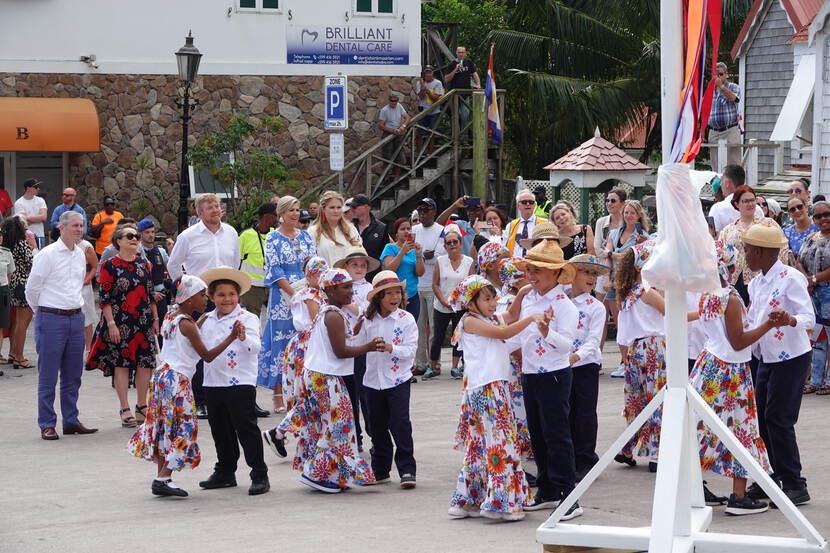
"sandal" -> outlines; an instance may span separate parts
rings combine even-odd
[[[272,394],[273,399],[274,413],[286,413],[286,408],[284,404],[282,400],[283,394],[279,393],[279,394],[276,393]],[[279,406],[278,407],[276,398],[280,398],[280,403],[283,403],[283,405]]]
[[[7,365],[12,363],[13,362],[9,359],[3,358],[0,354],[0,365]]]
[[[146,420],[146,415],[147,405],[136,405],[135,408],[136,415],[136,419],[137,423],[142,423]]]
[[[815,394],[819,396],[830,395],[830,386],[823,386],[819,388],[818,388]]]
[[[808,394],[812,394],[818,390],[818,387],[810,384],[804,386],[803,393],[804,395]]]
[[[18,359],[14,357],[10,354],[7,359],[12,363],[14,369],[24,369],[35,368],[28,360],[24,358],[22,359]]]
[[[133,416],[129,407],[119,410],[119,415],[121,419],[121,423],[122,427],[127,428],[132,428],[137,426],[137,422],[134,416]],[[124,414],[129,412],[129,416],[125,417]]]

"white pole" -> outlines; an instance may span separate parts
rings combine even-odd
[[[652,515],[652,534],[649,546],[649,553],[672,551],[677,536],[690,536],[691,509],[690,500],[691,489],[688,470],[689,444],[682,444],[687,440],[688,418],[688,406],[685,399],[685,389],[687,381],[687,331],[685,290],[681,287],[666,289],[666,311],[665,315],[667,379],[658,469]],[[660,16],[661,62],[661,104],[663,165],[673,161],[670,157],[675,128],[678,117],[683,76],[683,16],[681,0],[661,0]],[[658,188],[657,194],[665,193]]]

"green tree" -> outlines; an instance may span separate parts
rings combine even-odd
[[[496,43],[496,69],[499,86],[507,86],[506,132],[511,151],[518,163],[518,170],[527,177],[540,176],[544,165],[557,158],[592,135],[597,126],[606,138],[613,141],[616,130],[628,123],[635,124],[660,112],[659,61],[659,0],[526,0],[517,2],[511,10],[505,27],[492,30],[485,39]],[[751,0],[724,0],[720,58],[725,59],[751,5]],[[658,116],[656,124],[647,129],[647,144],[642,157],[644,161],[659,148],[661,132]]]

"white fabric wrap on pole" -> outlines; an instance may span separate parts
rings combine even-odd
[[[652,255],[642,270],[643,279],[651,285],[664,290],[675,288],[698,292],[709,291],[720,287],[714,242],[710,234],[703,213],[697,190],[692,182],[688,164],[674,163],[659,166],[658,173],[656,202],[659,225],[659,235]]]

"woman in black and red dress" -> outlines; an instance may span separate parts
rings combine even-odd
[[[120,404],[120,416],[123,427],[136,427],[137,421],[131,412],[127,397],[129,370],[135,370],[137,395],[136,413],[143,421],[146,409],[146,399],[151,373],[155,365],[156,346],[155,337],[158,333],[158,317],[154,299],[151,269],[147,261],[137,255],[139,236],[135,226],[123,226],[113,232],[112,243],[118,251],[115,257],[103,263],[100,270],[99,287],[101,318],[96,328],[86,365],[87,370],[101,369],[106,377],[114,374],[114,385]]]

